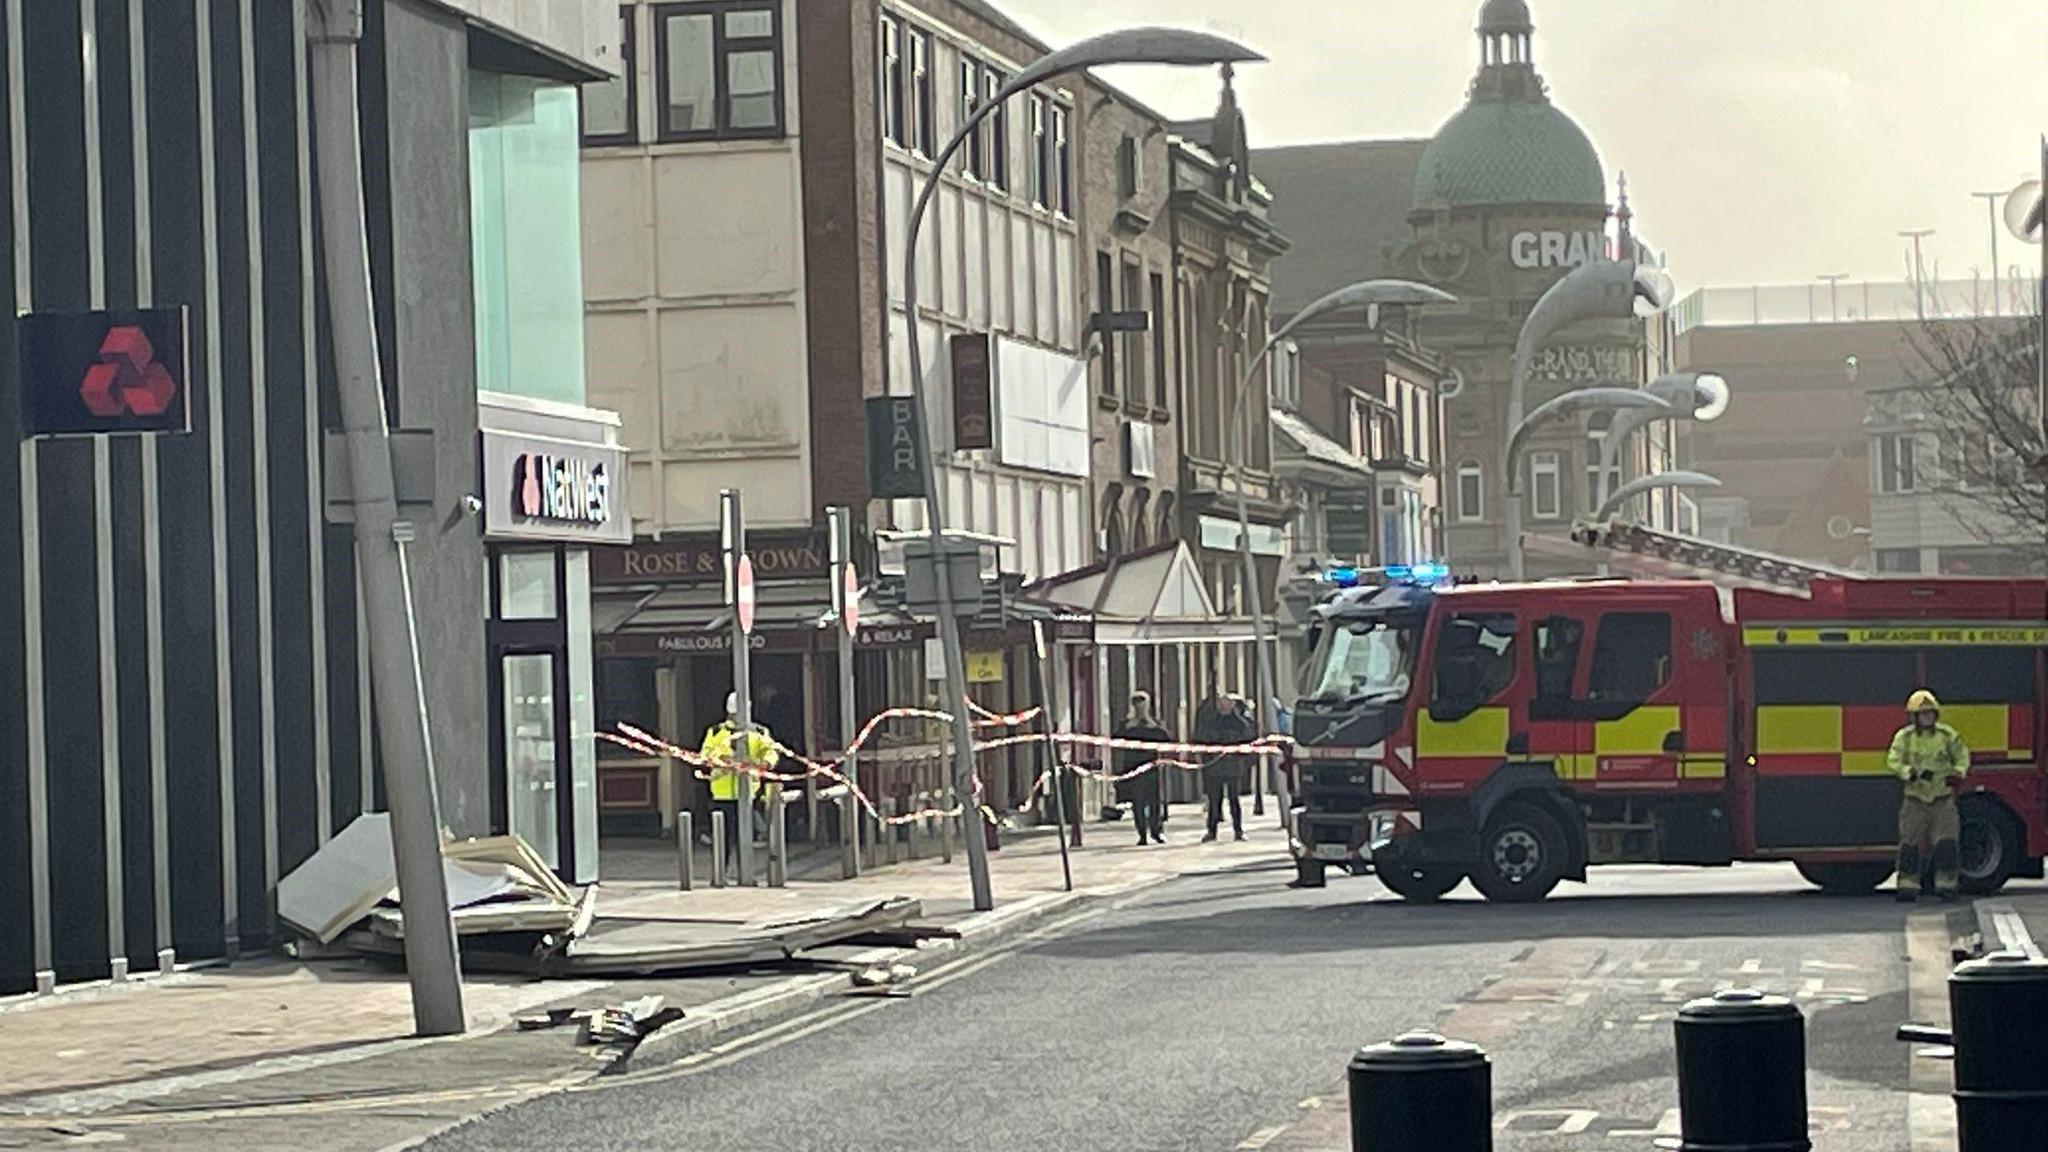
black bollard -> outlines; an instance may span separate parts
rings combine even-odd
[[[1808,1132],[1803,1015],[1788,999],[1754,990],[1730,990],[1687,1003],[1678,1013],[1675,1030],[1682,1152],[1809,1152],[1812,1146]]]
[[[2048,960],[2003,950],[1962,964],[1953,971],[1949,983],[1954,1058],[1953,1075],[1960,1152],[2004,1152],[2011,1149],[2039,1147],[2048,1137]]]
[[[1348,1066],[1352,1152],[1492,1152],[1492,1132],[1490,1063],[1480,1047],[1425,1032],[1409,1032],[1392,1041],[1360,1049]]]

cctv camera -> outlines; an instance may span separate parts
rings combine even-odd
[[[482,500],[474,494],[466,494],[463,498],[463,504],[466,512],[471,515],[481,514],[484,508]]]

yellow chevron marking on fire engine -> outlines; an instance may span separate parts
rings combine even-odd
[[[1596,724],[1594,739],[1596,756],[1633,756],[1663,754],[1666,737],[1681,728],[1680,708],[1676,706],[1642,706],[1617,719],[1600,721]]]
[[[1417,727],[1416,752],[1418,757],[1484,757],[1504,755],[1509,733],[1510,715],[1507,708],[1489,707],[1479,709],[1456,721],[1437,721],[1424,709],[1420,714]]]
[[[1837,706],[1817,705],[1771,705],[1757,708],[1757,750],[1759,754],[1833,754],[1842,751],[1841,708]]]
[[[2017,624],[1919,624],[1903,626],[1788,626],[1752,625],[1743,629],[1743,644],[1748,647],[1945,646],[2048,647],[2048,627]]]
[[[1726,777],[1726,762],[1725,755],[1719,752],[1710,754],[1693,754],[1685,756],[1681,763],[1680,776],[1685,779],[1721,779]]]

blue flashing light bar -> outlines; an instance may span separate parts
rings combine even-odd
[[[1320,574],[1323,582],[1344,588],[1357,587],[1375,577],[1387,584],[1404,584],[1422,586],[1438,586],[1450,582],[1451,572],[1447,565],[1436,563],[1423,563],[1410,565],[1392,565],[1376,568],[1362,568],[1350,566],[1333,567]]]

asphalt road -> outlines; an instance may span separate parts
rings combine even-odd
[[[1793,996],[1808,1015],[1810,1103],[1820,1152],[1910,1152],[1938,1146],[1946,1070],[1891,1039],[1894,1026],[1928,1005],[1908,998],[1917,967],[1920,999],[1939,998],[1947,937],[1939,911],[1903,911],[1884,898],[1835,899],[1809,891],[1787,868],[1761,866],[1713,871],[1614,868],[1535,907],[1485,905],[1465,890],[1435,908],[1398,904],[1374,880],[1337,878],[1323,891],[1289,891],[1276,871],[1184,879],[1022,943],[933,971],[910,999],[846,999],[730,1049],[500,1111],[430,1142],[436,1151],[537,1149],[855,1150],[1346,1149],[1344,1065],[1355,1047],[1421,1026],[1482,1043],[1493,1056],[1499,1149],[1645,1149],[1677,1127],[1670,1020],[1681,1003],[1718,987],[1761,986]]]

